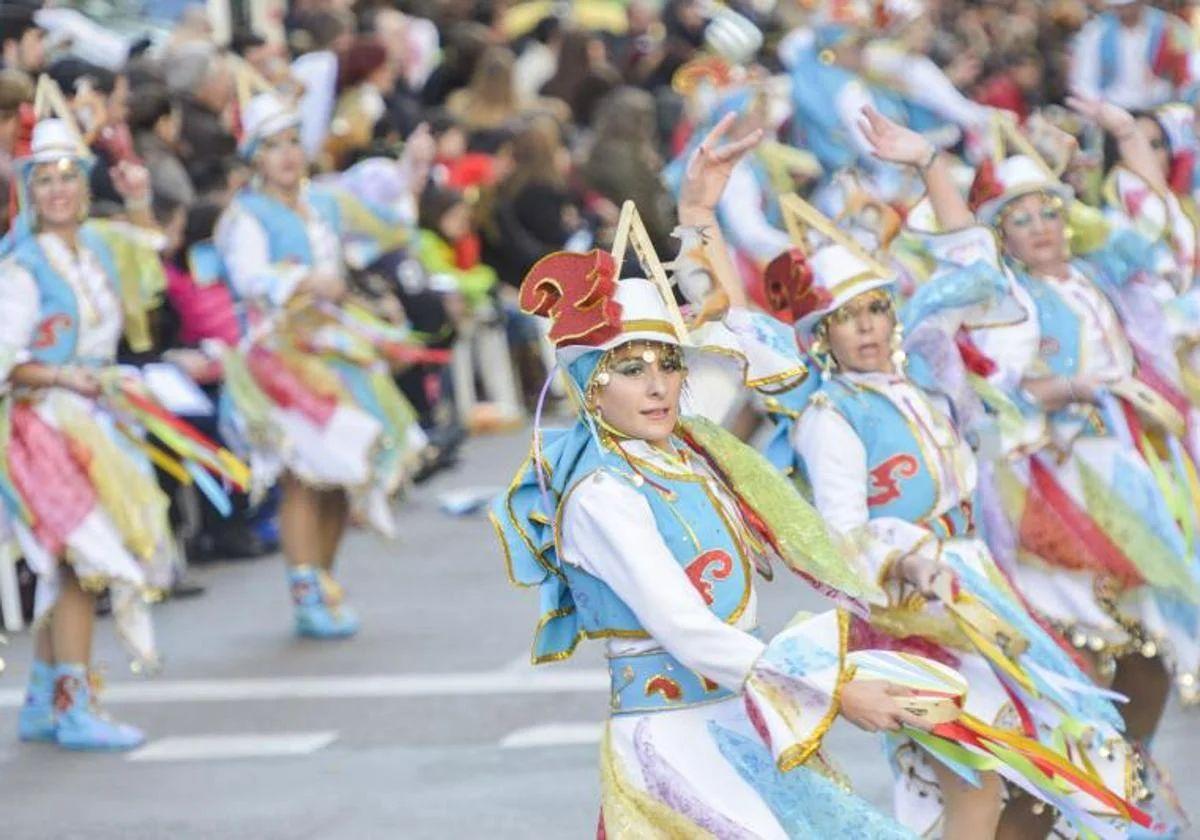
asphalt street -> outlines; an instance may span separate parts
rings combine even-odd
[[[400,510],[401,539],[394,544],[357,531],[345,543],[339,575],[364,622],[361,635],[349,642],[306,642],[293,639],[282,562],[277,558],[206,565],[195,570],[209,591],[201,598],[162,605],[155,613],[166,670],[150,680],[129,675],[108,620],[97,627],[97,660],[108,665],[107,705],[115,715],[146,728],[149,744],[131,755],[82,755],[16,741],[15,721],[30,652],[29,635],[16,635],[1,652],[9,666],[0,676],[0,838],[378,838],[583,838],[594,835],[597,812],[596,741],[607,701],[600,643],[585,644],[571,662],[532,668],[527,650],[536,618],[536,595],[510,586],[489,524],[483,514],[454,518],[439,511],[437,495],[453,489],[505,486],[527,445],[527,433],[470,441],[459,469],[413,492]],[[1158,751],[1189,810],[1200,815],[1200,712],[1185,714],[1172,705],[1158,741]],[[888,772],[874,738],[838,724],[827,743],[862,795],[888,808]],[[772,633],[797,610],[821,607],[800,581],[783,575],[760,589],[763,627]]]

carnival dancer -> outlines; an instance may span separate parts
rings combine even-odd
[[[1185,103],[1170,103],[1134,116],[1134,124],[1140,137],[1119,138],[1111,134],[1111,166],[1102,189],[1107,215],[1117,225],[1131,228],[1156,245],[1161,244],[1161,258],[1155,275],[1169,281],[1169,290],[1182,294],[1192,287],[1198,264],[1200,243],[1193,189],[1196,170],[1196,155],[1200,148],[1194,128],[1195,110]]]
[[[863,107],[870,105],[916,130],[927,131],[943,145],[953,144],[967,132],[975,134],[989,122],[991,110],[966,99],[926,55],[903,46],[904,37],[919,28],[924,5],[918,0],[901,0],[885,3],[819,3],[808,25],[792,31],[779,45],[779,58],[790,74],[793,143],[816,154],[827,176],[813,200],[824,211],[835,214],[843,209],[834,182],[838,173],[852,170],[871,184],[871,192],[885,201],[903,201],[919,186],[910,173],[874,158],[857,122]],[[871,40],[882,33],[884,38]]]
[[[947,661],[970,682],[967,711],[996,727],[1036,737],[1048,744],[1070,743],[1072,754],[1101,769],[1109,785],[1122,790],[1133,773],[1133,754],[1120,735],[1122,723],[1116,708],[1025,610],[975,531],[973,502],[977,474],[974,455],[955,427],[948,402],[914,383],[902,345],[903,329],[892,295],[895,276],[846,236],[813,249],[793,248],[768,266],[767,283],[777,307],[792,314],[799,343],[810,351],[822,383],[797,415],[796,406],[775,415],[790,451],[785,466],[801,475],[827,525],[852,541],[890,598],[887,606],[874,609],[869,623],[858,622],[859,644],[910,650]],[[965,783],[954,766],[909,737],[887,739],[894,775],[897,818],[922,836],[1029,838],[1047,836],[1055,818],[1052,810],[1013,787],[1006,794],[999,774],[983,772],[978,786]],[[946,274],[917,292],[910,311],[926,317],[944,301],[987,296],[993,281],[984,270]],[[1095,816],[1082,809],[1065,815],[1073,830],[1090,829]]]
[[[758,639],[753,568],[765,569],[764,529],[784,526],[808,535],[798,558],[814,578],[856,596],[869,589],[823,538],[819,518],[796,497],[779,499],[780,507],[750,511],[744,494],[751,486],[730,483],[730,471],[779,479],[758,456],[709,423],[680,423],[680,399],[691,349],[683,344],[682,327],[658,284],[639,278],[616,281],[617,262],[605,252],[547,256],[532,269],[521,288],[524,307],[551,316],[559,360],[582,401],[582,413],[568,430],[535,432],[534,450],[492,512],[513,582],[539,587],[543,614],[533,645],[535,663],[565,659],[582,638],[607,638],[613,705],[601,752],[602,836],[630,838],[670,833],[773,838],[817,837],[834,830],[865,838],[910,836],[906,831],[808,765],[837,712],[870,731],[917,722],[884,681],[846,681],[843,622],[832,612],[798,621],[766,645]],[[712,224],[711,217],[691,215],[697,190],[718,196],[732,166],[757,140],[757,135],[714,149],[718,134],[709,137],[689,167],[680,214],[683,224]],[[770,732],[768,749],[755,728]]]
[[[371,338],[376,325],[362,324],[364,314],[342,304],[346,294],[344,240],[352,219],[334,194],[306,183],[307,164],[300,142],[298,113],[274,93],[261,93],[244,108],[240,154],[255,168],[255,183],[238,194],[219,222],[214,240],[231,284],[250,312],[249,327],[238,349],[224,355],[229,418],[265,477],[282,468],[281,539],[295,611],[295,630],[300,636],[324,639],[355,635],[360,624],[331,575],[340,542],[351,515],[389,536],[395,530],[388,502],[401,483],[408,459],[424,443],[410,406],[395,387],[388,369]]]
[[[533,268],[522,287],[523,307],[553,319],[560,362],[577,391],[581,415],[569,430],[535,433],[533,451],[492,512],[513,582],[540,588],[542,615],[534,641],[534,662],[566,659],[582,638],[608,638],[613,711],[602,750],[604,834],[639,837],[670,829],[686,836],[701,829],[719,835],[817,837],[830,830],[850,830],[858,837],[891,836],[898,828],[842,792],[835,792],[809,763],[836,711],[828,702],[831,678],[844,716],[869,729],[892,729],[911,721],[902,661],[929,675],[942,667],[929,659],[870,651],[854,665],[881,679],[845,682],[832,647],[845,641],[832,614],[799,619],[766,645],[756,639],[751,567],[768,574],[772,555],[857,610],[884,595],[852,557],[836,548],[816,515],[765,460],[714,424],[679,408],[685,370],[701,366],[707,347],[691,343],[660,268],[655,282],[636,279],[614,282],[619,257],[597,253],[550,255]],[[704,140],[689,166],[681,207],[682,236],[699,250],[688,258],[730,282],[734,273],[711,211],[737,157],[756,137],[713,150],[731,115]],[[972,767],[1018,767],[984,742],[999,736],[1079,793],[1086,789],[1125,816],[1133,812],[1089,771],[1086,783],[1068,761],[1026,739],[1009,737],[956,710],[976,734],[933,726],[931,740],[967,760],[958,770],[974,780]],[[745,381],[759,379],[755,358],[772,359],[766,354],[740,354]],[[725,357],[730,347],[710,348]]]
[[[113,721],[98,710],[90,666],[96,593],[109,589],[118,632],[139,670],[157,667],[158,659],[146,604],[169,587],[175,548],[167,517],[168,500],[158,487],[146,456],[101,402],[118,390],[114,360],[122,331],[136,348],[148,340],[146,314],[163,282],[153,234],[128,224],[89,221],[88,171],[93,161],[76,133],[62,119],[48,118],[35,124],[30,154],[19,161],[22,215],[11,253],[0,265],[0,408],[3,457],[0,461],[0,494],[19,549],[37,576],[34,662],[17,729],[22,740],[51,742],[75,750],[126,750],[145,740],[140,729]],[[148,172],[126,163],[112,169],[113,183],[124,199],[130,220],[151,229]]]
[[[1174,392],[1166,395],[1186,414],[1190,431],[1187,441],[1193,460],[1200,454],[1194,431],[1198,424],[1194,415],[1200,400],[1200,289],[1194,281],[1200,265],[1200,221],[1195,198],[1196,166],[1200,143],[1195,133],[1195,108],[1185,103],[1171,103],[1134,116],[1137,130],[1150,149],[1144,162],[1130,159],[1125,150],[1136,138],[1118,139],[1110,133],[1112,154],[1116,159],[1104,183],[1102,192],[1108,216],[1115,225],[1136,231],[1154,245],[1156,257],[1155,272],[1142,274],[1124,296],[1139,316],[1130,333],[1136,348],[1154,355],[1157,369]]]
[[[865,129],[880,157],[920,168],[943,234],[926,236],[932,251],[955,266],[978,262],[1005,271],[1004,298],[962,310],[941,327],[954,336],[959,327],[981,391],[999,414],[1003,456],[995,462],[993,482],[980,484],[995,504],[979,500],[990,546],[1030,606],[1057,626],[1074,645],[1087,652],[1130,700],[1122,709],[1129,739],[1144,746],[1158,725],[1174,674],[1184,699],[1194,699],[1200,654],[1197,644],[1196,603],[1200,598],[1191,551],[1150,466],[1158,456],[1137,431],[1160,422],[1138,394],[1135,357],[1113,304],[1098,284],[1106,279],[1091,267],[1100,262],[1134,271],[1145,267],[1119,251],[1120,240],[1091,254],[1092,265],[1071,256],[1064,221],[1071,192],[1028,157],[1012,156],[996,167],[984,165],[971,192],[974,214],[949,178],[946,163],[922,137],[868,110]]]
[[[1140,0],[1105,0],[1106,11],[1089,21],[1079,33],[1073,45],[1070,75],[1071,87],[1090,97],[1103,98],[1125,109],[1146,110],[1179,98],[1191,82],[1189,56],[1194,47],[1194,36],[1182,19]]]

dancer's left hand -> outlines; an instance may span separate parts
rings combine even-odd
[[[764,133],[761,128],[752,131],[740,139],[726,143],[722,142],[724,137],[737,118],[737,114],[728,114],[716,124],[689,158],[679,200],[679,216],[682,224],[691,224],[689,217],[713,215],[733,169],[746,153],[755,147],[762,140]]]

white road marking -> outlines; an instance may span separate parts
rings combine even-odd
[[[350,676],[254,678],[217,680],[149,680],[142,682],[112,682],[105,686],[103,701],[107,703],[132,704],[187,702],[222,702],[291,699],[346,699],[588,692],[609,689],[609,675],[605,669],[557,669],[538,671],[528,668],[522,671],[504,669],[491,671]],[[0,708],[17,708],[23,703],[23,689],[0,690]]]
[[[603,731],[603,724],[594,723],[551,723],[515,730],[504,737],[500,742],[501,748],[527,748],[566,745],[595,744],[600,742]]]
[[[147,762],[235,759],[307,755],[327,746],[337,738],[337,731],[236,734],[217,734],[190,736],[168,737],[156,740],[130,753],[127,757],[128,761]]]

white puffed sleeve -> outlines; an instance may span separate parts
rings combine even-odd
[[[12,259],[0,262],[0,343],[0,384],[0,393],[7,389],[7,383],[14,367],[29,361],[31,357],[30,351],[37,325],[40,307],[39,293],[34,277]]]
[[[306,266],[275,264],[271,263],[267,234],[259,221],[251,214],[238,206],[236,200],[221,217],[216,228],[214,240],[224,262],[234,289],[241,298],[267,303],[275,307],[284,305],[310,270]]]
[[[748,163],[743,162],[735,166],[718,206],[723,228],[731,245],[755,260],[765,262],[773,259],[790,246],[790,240],[786,232],[773,226],[766,217],[763,205],[763,189],[756,179]]]
[[[655,642],[686,666],[728,688],[739,690],[765,646],[756,637],[723,622],[710,610],[668,548],[658,530],[651,508],[640,493],[620,478],[600,470],[585,479],[569,494],[562,516],[563,559],[603,581],[629,607]]]
[[[813,492],[815,506],[830,527],[854,542],[869,569],[877,576],[877,580],[893,600],[898,593],[892,567],[895,561],[915,551],[937,554],[938,546],[933,534],[926,528],[896,517],[870,518],[867,499],[869,478],[866,452],[861,440],[847,420],[831,405],[818,397],[805,410],[793,430],[792,446],[802,460]]]

